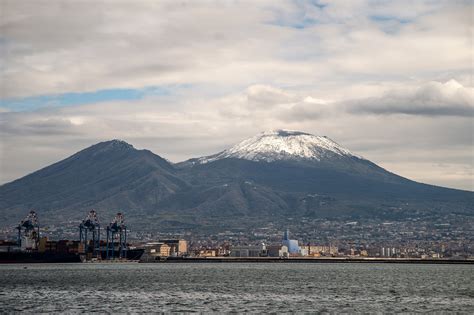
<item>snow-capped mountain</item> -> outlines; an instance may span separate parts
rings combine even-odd
[[[312,160],[319,161],[337,157],[355,157],[362,160],[363,158],[346,149],[327,137],[323,136],[318,136],[298,131],[284,130],[274,130],[265,132],[241,142],[231,148],[210,156],[198,158],[197,163],[202,164],[226,158],[236,158],[254,161],[260,161],[271,162],[281,160]]]
[[[311,217],[318,218],[401,218],[422,212],[425,218],[437,213],[463,213],[473,217],[473,192],[459,191],[417,183],[389,172],[369,161],[358,157],[329,139],[295,131],[278,130],[264,133],[244,141],[229,149],[210,157],[190,160],[175,165],[147,150],[137,150],[127,143],[115,140],[95,144],[65,159],[12,182],[0,186],[0,227],[15,224],[31,209],[39,210],[42,217],[55,224],[61,224],[68,218],[79,219],[92,208],[110,217],[118,210],[125,212],[139,226],[151,227],[157,217],[161,227],[181,232],[185,229],[204,227],[218,231],[234,227],[239,229],[271,223],[286,224],[290,215],[294,219]]]

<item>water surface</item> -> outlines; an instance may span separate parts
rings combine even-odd
[[[322,264],[230,263],[226,264],[208,263],[183,264],[60,264],[0,265],[0,308],[2,312],[26,311],[31,312],[155,312],[162,311],[265,312],[294,312],[298,311],[317,312],[409,312],[448,311],[474,313],[474,265],[334,264]]]

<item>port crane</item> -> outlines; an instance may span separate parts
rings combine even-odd
[[[123,214],[118,212],[112,222],[107,226],[106,259],[112,259],[114,258],[116,242],[114,241],[118,240],[119,254],[118,252],[119,258],[126,258],[126,254],[127,248],[126,244],[127,236],[127,228],[124,222],[124,218]]]
[[[92,243],[92,250],[93,256],[96,256],[99,251],[100,243],[100,223],[97,214],[95,210],[90,210],[88,214],[84,220],[83,220],[79,226],[80,236],[80,243],[83,244],[84,249],[84,253],[89,253],[89,246],[90,240]],[[91,239],[88,238],[91,237]]]
[[[38,249],[40,235],[39,230],[39,224],[37,215],[35,211],[31,210],[27,216],[20,223],[17,227],[18,231],[18,245],[21,249],[25,250],[29,250]]]

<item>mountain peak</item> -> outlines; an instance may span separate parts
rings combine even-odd
[[[281,160],[309,160],[318,161],[330,159],[336,157],[354,157],[361,158],[325,136],[318,136],[299,131],[277,129],[263,132],[251,138],[247,139],[232,147],[215,155],[199,159],[199,163],[206,163],[225,158],[236,158],[257,161],[262,161],[271,162]]]
[[[97,145],[105,149],[112,149],[117,150],[115,149],[124,150],[134,149],[133,145],[130,144],[122,140],[118,139],[114,139],[112,140],[111,140],[99,143]]]
[[[130,152],[136,149],[130,144],[122,140],[115,139],[107,141],[100,142],[85,149],[81,151],[76,154],[91,154],[94,156],[105,154],[113,154]]]

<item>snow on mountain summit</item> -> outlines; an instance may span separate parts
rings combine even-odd
[[[212,156],[204,157],[199,159],[199,163],[205,163],[226,158],[237,158],[255,161],[263,161],[270,162],[280,160],[314,160],[318,161],[336,156],[354,157],[361,158],[325,136],[317,136],[298,131],[284,130],[279,129],[265,132],[241,142],[231,148]]]

